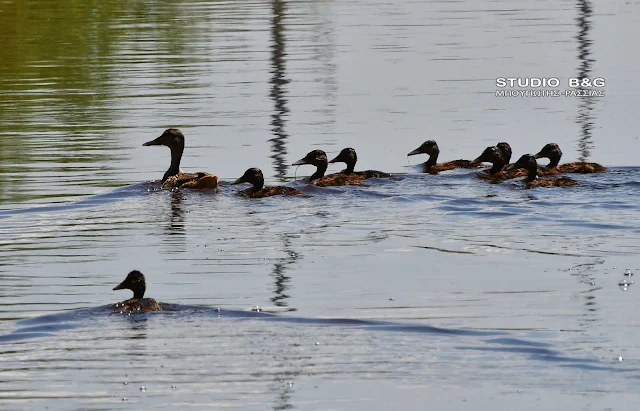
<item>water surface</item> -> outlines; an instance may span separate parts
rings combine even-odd
[[[128,3],[91,1],[0,4],[0,235],[0,398],[6,409],[202,409],[230,407],[245,409],[473,409],[636,409],[639,368],[636,286],[618,286],[640,272],[640,247],[638,141],[635,126],[635,54],[631,52],[638,19],[637,5],[594,1],[556,2],[345,2],[293,1]],[[405,156],[426,139],[437,139],[443,160],[475,157],[488,145],[509,140],[516,157],[554,140],[563,148],[563,162],[582,158],[610,166],[609,174],[573,176],[582,184],[576,188],[524,190],[521,183],[487,184],[468,169],[427,176],[415,164],[426,159]],[[331,157],[348,145],[357,149],[360,169],[379,169],[401,175],[395,180],[374,180],[366,187],[315,188],[291,179],[311,174],[313,168],[288,166],[312,149],[321,148]],[[183,170],[216,172],[224,181],[219,193],[157,190],[151,180],[160,178],[170,162],[168,148],[140,146],[169,127],[181,127],[187,138]],[[586,76],[606,78],[605,98],[496,98],[496,77],[558,77]],[[128,298],[131,292],[110,290],[134,268],[147,274],[147,294],[180,310],[140,315],[113,314],[105,305]],[[251,200],[238,197],[229,183],[250,167],[261,167],[270,184],[283,181],[304,191],[304,197]]]

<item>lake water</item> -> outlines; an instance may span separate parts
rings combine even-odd
[[[0,3],[0,408],[8,410],[201,409],[348,410],[431,409],[544,409],[633,410],[640,406],[640,351],[636,275],[640,273],[640,178],[635,40],[640,32],[639,2],[581,1],[261,1],[189,2],[42,1]],[[610,166],[608,174],[574,175],[580,187],[525,190],[517,180],[493,185],[477,179],[473,170],[457,170],[435,175],[421,174],[418,164],[426,158],[405,156],[427,139],[438,140],[441,161],[476,157],[487,146],[508,140],[516,158],[554,141],[563,148],[563,163],[583,158]],[[349,145],[358,151],[358,169],[378,169],[399,174],[396,180],[373,180],[365,187],[316,188],[299,181],[314,168],[288,166],[314,148],[324,149],[330,158]],[[154,189],[169,164],[169,149],[141,146],[169,127],[180,127],[187,137],[182,169],[217,173],[223,182],[219,193]],[[563,91],[569,78],[580,76],[605,79],[604,97],[496,97],[498,77],[559,77]],[[131,315],[112,314],[106,305],[131,297],[130,291],[111,291],[134,268],[147,275],[147,296],[178,307],[177,311]],[[284,181],[304,191],[304,197],[243,199],[229,183],[250,167],[260,167],[271,184]]]

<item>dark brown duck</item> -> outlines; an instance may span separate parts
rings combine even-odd
[[[490,146],[485,149],[481,155],[472,161],[474,163],[490,162],[493,166],[488,170],[481,171],[477,175],[478,178],[494,182],[498,182],[526,175],[526,171],[520,170],[514,170],[506,171],[502,170],[508,165],[508,158],[510,158],[510,146],[508,154],[504,151],[504,145],[502,150],[495,146]]]
[[[535,159],[544,158],[548,158],[551,162],[544,168],[550,170],[557,170],[557,173],[599,173],[606,172],[607,168],[597,163],[583,162],[575,162],[562,164],[558,165],[562,155],[562,152],[557,143],[548,143],[534,156]]]
[[[506,142],[501,142],[496,145],[496,147],[500,152],[502,156],[503,162],[507,165],[509,164],[512,156],[512,150],[510,145]]]
[[[180,163],[183,153],[185,145],[185,139],[183,133],[178,129],[171,128],[164,131],[162,135],[151,141],[144,143],[143,146],[148,146],[163,145],[169,147],[171,154],[171,163],[169,168],[165,173],[162,179],[162,188],[168,188],[217,189],[219,178],[215,175],[206,172],[190,173],[185,173],[180,170]]]
[[[469,160],[455,160],[443,163],[437,164],[437,160],[440,153],[437,143],[433,140],[429,140],[424,142],[421,146],[406,155],[409,156],[421,154],[425,154],[429,155],[428,160],[422,164],[424,173],[436,174],[442,171],[446,171],[458,168],[463,168],[472,169],[482,167],[482,164],[473,162]]]
[[[264,187],[264,179],[262,171],[258,168],[249,168],[243,175],[231,184],[235,184],[249,183],[253,186],[239,192],[239,194],[252,198],[260,198],[278,195],[303,195],[301,191],[291,187],[281,186],[272,186]]]
[[[535,157],[529,154],[525,154],[515,163],[507,168],[514,170],[517,169],[523,169],[527,171],[527,175],[524,180],[526,188],[545,187],[566,187],[580,185],[577,181],[567,177],[553,177],[542,179],[537,179],[537,174],[538,166]]]
[[[340,173],[347,175],[353,175],[361,177],[364,179],[373,178],[388,178],[393,176],[391,174],[375,170],[354,171],[355,166],[357,162],[357,156],[356,151],[352,148],[344,148],[336,157],[328,163],[337,163],[341,162],[346,164],[346,169],[342,170]]]
[[[144,294],[146,290],[146,284],[144,275],[139,270],[132,270],[127,276],[125,280],[112,289],[115,290],[128,289],[134,292],[133,298],[115,304],[113,308],[116,311],[139,311],[143,312],[158,311],[162,311],[162,309],[158,303],[152,298],[144,298]]]

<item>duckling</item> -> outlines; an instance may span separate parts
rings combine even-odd
[[[565,163],[565,164],[558,165],[562,155],[562,152],[557,143],[548,143],[538,153],[534,155],[534,159],[547,158],[550,160],[549,164],[544,168],[549,169],[555,169],[560,173],[600,173],[608,171],[606,167],[596,163],[582,162]]]
[[[365,177],[354,174],[356,173],[350,174],[336,173],[325,176],[324,174],[328,166],[328,160],[325,152],[321,150],[314,150],[310,152],[303,158],[292,164],[293,165],[301,165],[308,164],[316,166],[317,170],[309,177],[308,182],[315,185],[323,187],[330,186],[353,185],[361,185]]]
[[[524,180],[526,188],[543,187],[558,187],[575,186],[579,184],[578,182],[570,178],[566,177],[543,179],[537,179],[537,172],[538,166],[535,157],[529,154],[526,154],[521,156],[517,162],[507,168],[510,169],[525,169],[527,172],[527,176]]]
[[[139,270],[133,270],[127,275],[126,279],[112,290],[128,289],[132,290],[134,294],[131,299],[115,304],[114,310],[127,311],[139,311],[143,312],[156,311],[162,311],[161,307],[153,298],[143,298],[146,288],[145,276]]]
[[[442,171],[446,171],[458,168],[468,168],[470,169],[482,167],[482,164],[473,162],[468,160],[455,160],[439,164],[436,163],[440,152],[438,145],[434,140],[429,140],[424,142],[421,146],[406,155],[409,156],[420,154],[427,154],[431,157],[423,164],[423,172],[432,174],[436,174]]]
[[[526,171],[519,170],[503,171],[503,168],[508,165],[505,155],[510,158],[510,146],[508,154],[505,150],[504,144],[502,150],[495,146],[487,147],[480,156],[473,160],[472,163],[491,162],[493,166],[488,170],[477,173],[477,177],[481,179],[490,180],[493,182],[498,182],[517,177],[526,175]]]
[[[352,148],[345,148],[333,159],[328,163],[335,163],[342,162],[346,164],[347,168],[341,171],[342,174],[351,175],[355,175],[363,177],[364,179],[373,178],[388,178],[392,176],[391,174],[375,170],[368,170],[355,172],[354,168],[357,161],[357,156],[356,151]]]
[[[215,175],[203,172],[193,173],[185,173],[180,170],[180,162],[184,150],[185,140],[183,133],[178,129],[171,128],[164,131],[162,135],[151,141],[144,143],[143,146],[163,145],[169,147],[171,151],[171,163],[169,168],[165,173],[162,179],[162,188],[181,188],[204,189],[213,189],[217,190],[219,178]]]
[[[252,198],[260,198],[278,195],[302,195],[303,193],[295,188],[283,186],[278,186],[264,187],[264,179],[262,171],[258,168],[249,168],[243,175],[231,184],[237,185],[235,184],[249,183],[253,186],[239,192],[239,194]]]

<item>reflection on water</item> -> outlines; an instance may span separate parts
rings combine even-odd
[[[577,48],[578,52],[577,58],[579,63],[577,77],[582,80],[590,77],[594,61],[591,57],[591,50],[592,41],[590,37],[592,10],[591,0],[577,0],[576,6],[578,14],[576,21],[578,29],[578,33],[576,37],[578,44]],[[593,112],[597,97],[585,95],[579,97],[577,124],[580,126],[580,136],[578,140],[577,149],[580,155],[578,160],[585,161],[590,157],[593,146],[592,131],[594,127],[594,119]],[[589,88],[581,87],[578,90],[589,90]]]
[[[184,192],[180,190],[171,190],[171,210],[169,222],[167,226],[168,234],[171,235],[179,234],[180,235],[185,235],[185,211],[182,206],[182,202],[184,198]]]
[[[286,130],[286,118],[288,111],[286,95],[287,91],[286,86],[289,82],[286,76],[285,58],[286,56],[285,47],[284,22],[286,10],[285,2],[281,0],[272,0],[271,38],[272,42],[270,46],[271,76],[270,81],[271,85],[271,89],[269,94],[273,101],[274,107],[271,117],[272,132],[275,136],[269,140],[272,144],[272,148],[273,154],[269,157],[273,158],[275,174],[280,180],[286,176],[288,169],[286,142],[288,137]]]
[[[289,295],[285,293],[290,287],[291,277],[285,274],[289,266],[295,263],[299,258],[299,254],[292,247],[290,235],[280,235],[283,245],[283,250],[287,255],[286,257],[278,259],[274,264],[271,275],[274,280],[274,295],[271,299],[275,306],[284,307],[288,306],[287,300],[289,299]]]
[[[581,264],[574,267],[570,270],[571,275],[575,277],[586,289],[579,290],[577,294],[581,300],[583,300],[585,311],[584,315],[579,318],[579,327],[589,327],[591,322],[601,321],[602,319],[598,314],[598,308],[597,293],[602,291],[603,287],[597,284],[597,275],[596,267],[603,264],[601,259],[595,263]]]

